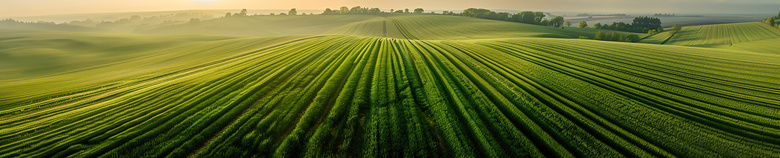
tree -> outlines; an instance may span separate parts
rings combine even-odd
[[[582,22],[581,20],[578,24],[578,28],[586,28],[588,26],[587,23],[586,21],[585,23],[584,19]]]
[[[371,14],[378,14],[382,13],[380,9],[378,8],[372,8],[368,10],[368,13]]]
[[[621,34],[620,36],[617,32],[612,32],[611,39],[613,41],[619,41],[621,37],[620,38]]]
[[[363,8],[359,6],[354,6],[356,7],[352,7],[350,10],[350,14],[361,14],[365,13]]]
[[[324,15],[329,15],[333,12],[330,8],[326,8],[326,10],[321,14]]]
[[[536,21],[536,13],[535,13],[531,11],[524,11],[515,15],[518,16],[519,20],[519,22],[523,23],[532,24],[538,24],[539,22],[540,21]]]
[[[594,26],[595,29],[601,29],[602,28],[602,24],[600,23],[595,23]]]
[[[422,8],[418,8],[414,9],[414,11],[415,14],[420,14],[424,13],[424,9]]]
[[[569,21],[565,21],[565,25],[568,27],[571,27],[572,23]]]
[[[556,17],[551,20],[550,21],[550,25],[554,27],[562,27],[564,23],[564,18],[560,16],[558,16]]]
[[[405,10],[404,8],[404,13],[409,13],[409,9],[407,7]]]
[[[680,25],[676,24],[674,24],[670,33],[671,33],[671,36],[673,36],[682,29]]]
[[[225,18],[231,17],[231,13],[229,12],[225,14]]]
[[[550,21],[546,19],[543,19],[540,23],[540,25],[545,26],[549,26],[550,25]]]
[[[546,17],[545,13],[541,12],[535,12],[534,15],[534,21],[533,23],[535,24],[539,24],[544,18],[545,17]]]
[[[390,12],[393,13],[394,11],[394,9],[390,9]]]
[[[606,37],[605,33],[603,32],[605,31],[600,31],[596,34],[595,39],[598,40],[604,40]]]
[[[479,18],[487,18],[492,14],[496,14],[494,13],[495,12],[491,13],[492,11],[485,9],[470,8],[465,10],[464,10],[462,14],[464,16]]]
[[[350,11],[348,7],[344,6],[342,6],[341,8],[340,6],[339,13],[342,14],[348,14]]]
[[[238,15],[239,16],[247,16],[247,9],[242,9]]]
[[[296,8],[292,8],[288,13],[288,15],[297,15],[297,13]]]
[[[640,41],[640,40],[639,36],[634,34],[631,34],[626,37],[626,38],[628,42],[631,42],[635,43]]]

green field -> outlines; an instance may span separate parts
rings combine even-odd
[[[710,47],[724,45],[730,45],[745,42],[780,38],[780,29],[774,28],[766,24],[759,22],[753,22],[749,23],[720,24],[714,25],[690,26],[683,27],[683,29],[673,37],[669,39],[670,36],[670,32],[665,32],[652,36],[645,40],[645,43],[661,43],[665,40],[669,40],[664,44],[689,46]]]
[[[580,36],[594,37],[598,29],[559,28],[445,15],[401,15],[389,16],[337,15],[310,16],[260,16],[206,20],[199,23],[156,27],[137,34],[115,33],[84,33],[23,29],[0,29],[0,121],[0,157],[404,157],[776,157],[780,151],[780,55],[777,51],[780,31],[759,23],[688,26],[664,45],[657,44],[669,37],[667,32],[648,37],[646,43],[613,42],[575,39]]]

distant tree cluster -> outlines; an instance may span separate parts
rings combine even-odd
[[[681,31],[682,27],[680,25],[676,24],[675,23],[670,31],[671,36],[673,36],[680,31]]]
[[[638,35],[634,34],[630,34],[626,36],[620,35],[619,33],[615,32],[610,33],[606,33],[603,31],[599,31],[594,38],[595,40],[612,41],[629,42],[631,42],[635,43],[640,41],[641,40]],[[588,38],[584,36],[580,36],[580,39],[588,39]]]
[[[58,24],[54,22],[44,21],[30,22],[20,21],[12,19],[2,19],[4,20],[0,20],[0,27],[12,27],[31,28],[29,27],[38,28],[52,28],[57,27],[67,29],[81,29],[81,27],[64,23],[60,23]]]
[[[594,14],[584,13],[580,13],[582,14],[577,14],[577,16],[629,16],[626,14]]]
[[[338,9],[340,10],[331,10],[330,8],[326,8],[326,10],[320,15],[368,15],[366,14],[374,15],[382,13],[382,11],[378,8],[369,8],[365,7],[357,6],[351,8],[345,7],[347,6],[343,6]]]
[[[9,18],[9,19],[0,20],[0,24],[43,24],[52,25],[56,25],[56,23],[52,22],[45,21],[29,22],[19,21],[12,19]]]
[[[226,18],[233,17],[246,17],[247,15],[247,9],[243,9],[238,13],[231,14],[230,12],[227,12],[224,17]]]
[[[414,11],[415,14],[420,14],[424,13],[424,9],[422,8],[416,8]]]
[[[584,19],[582,22],[581,20],[578,24],[578,28],[586,28],[588,25],[586,21],[585,23]]]
[[[675,14],[661,13],[657,13],[653,15],[656,17],[668,17],[675,16]]]
[[[452,15],[458,15],[478,18],[496,20],[508,21],[539,25],[547,26],[560,27],[564,25],[563,17],[558,16],[549,20],[545,20],[546,14],[542,12],[523,11],[523,12],[512,14],[504,12],[497,12],[485,9],[477,8],[470,8],[465,10],[460,14],[454,14]]]
[[[763,21],[765,23],[773,27],[780,29],[780,13],[779,11],[778,15],[770,17],[769,17]]]
[[[622,22],[615,22],[610,25],[603,25],[599,23],[595,24],[594,28],[620,31],[635,32],[640,33],[649,32],[647,33],[653,32],[655,33],[663,31],[663,27],[661,27],[661,23],[660,19],[653,17],[636,17],[631,24],[629,24]]]

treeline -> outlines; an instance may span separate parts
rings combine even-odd
[[[320,15],[376,15],[386,13],[388,12],[384,12],[379,8],[372,8],[357,6],[351,8],[345,7],[347,6],[342,6],[337,10],[333,10],[329,8],[325,8],[327,9]],[[411,10],[407,8],[406,9],[402,9],[394,10],[396,9],[391,9],[389,13],[406,13],[423,14],[425,10],[422,8],[417,8],[413,10],[409,11]],[[444,11],[443,14],[448,14],[447,11]],[[432,12],[431,12],[430,14],[436,14]]]
[[[54,30],[65,31],[95,31],[93,29],[81,26],[72,25],[65,23],[58,23],[46,21],[28,22],[24,21],[20,21],[12,19],[2,19],[0,22],[0,28],[13,28],[36,29]]]
[[[770,17],[769,17],[763,21],[765,23],[775,28],[776,28],[780,29],[780,13],[779,11],[778,15]]]
[[[8,25],[13,24],[40,24],[53,25],[57,25],[57,24],[53,22],[43,21],[31,22],[19,21],[12,19],[8,18],[10,19],[6,19],[0,20],[0,24]]]
[[[654,33],[663,31],[663,26],[662,28],[660,19],[653,17],[636,17],[631,24],[626,23],[622,22],[613,22],[613,24],[607,25],[603,25],[599,23],[594,24],[594,28],[598,29],[602,29],[620,31],[632,32],[641,33],[649,33],[653,34]]]
[[[595,36],[593,39],[597,40],[610,41],[627,42],[631,42],[635,43],[640,41],[641,40],[639,36],[635,34],[623,35],[619,34],[619,33],[614,31],[611,33],[606,33],[603,31],[599,31]],[[592,39],[586,36],[581,36],[578,38],[583,39]]]
[[[580,13],[582,14],[577,14],[577,16],[629,16],[626,14],[594,14],[584,13]]]
[[[320,15],[351,15],[372,14],[379,14],[383,12],[378,8],[369,8],[365,7],[357,6],[351,8],[345,7],[347,6],[343,6],[336,10],[331,10],[330,8],[326,8],[326,10]],[[408,12],[408,9],[405,10]]]
[[[497,12],[479,8],[470,8],[465,10],[460,14],[453,14],[458,15],[478,18],[487,19],[507,21],[524,23],[531,24],[547,26],[558,27],[562,27],[564,23],[563,17],[559,16],[555,17],[550,20],[545,19],[546,15],[545,13],[541,12],[524,11],[519,13],[513,14],[508,13],[504,12]]]

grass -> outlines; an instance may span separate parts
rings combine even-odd
[[[676,35],[669,40],[666,44],[677,45],[694,46],[707,47],[721,45],[730,45],[745,42],[769,39],[776,38],[780,38],[780,30],[771,27],[763,23],[757,22],[752,22],[750,23],[720,24],[716,25],[689,26],[685,27]],[[658,38],[665,37],[669,37],[669,32],[657,34]]]
[[[223,29],[231,23],[242,29],[210,30],[223,35],[142,35],[0,30],[0,72],[7,74],[0,81],[0,157],[331,157],[446,157],[760,157],[780,152],[780,109],[780,55],[741,48],[761,46],[765,50],[770,50],[773,39],[753,40],[760,33],[753,33],[730,49],[568,39],[599,31],[591,29],[559,29],[523,24],[448,16],[417,15],[413,16],[326,16],[288,17],[292,21],[306,22],[323,28],[283,28],[310,35],[262,36],[226,36],[224,31],[246,31],[250,28],[237,19],[205,21],[203,26],[176,26],[205,31],[206,26]],[[711,35],[697,40],[708,42],[742,38]],[[726,30],[758,26],[735,24]],[[246,23],[262,23],[263,19],[246,19]],[[307,21],[314,17],[329,19],[321,21]],[[268,27],[292,26],[288,23]]]
[[[780,42],[780,38],[773,38],[769,39],[753,41],[738,43],[734,44],[730,46],[726,45],[716,46],[716,48],[719,48],[735,50],[744,50],[762,53],[780,54],[780,46],[776,43]]]

